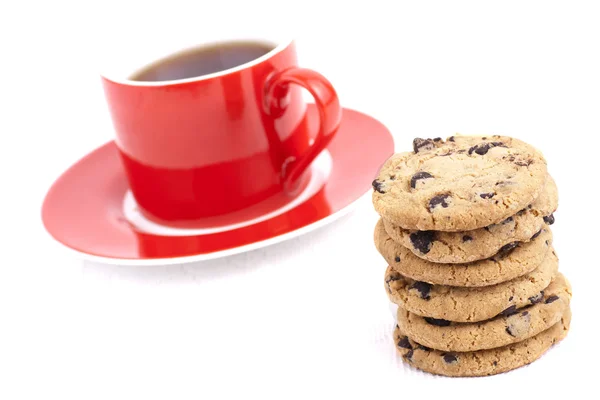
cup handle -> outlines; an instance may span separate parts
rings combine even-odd
[[[281,173],[284,191],[291,193],[295,192],[299,179],[315,158],[324,150],[338,130],[341,120],[342,110],[336,93],[331,83],[322,75],[310,69],[292,67],[275,73],[268,78],[265,84],[264,100],[265,112],[275,118],[283,114],[286,108],[285,97],[288,91],[288,87],[291,83],[299,85],[307,90],[313,96],[319,115],[320,123],[314,143],[301,155],[297,157],[290,156],[285,159],[281,168]]]

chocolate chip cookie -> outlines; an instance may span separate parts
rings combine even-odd
[[[392,240],[384,228],[381,219],[376,226],[374,236],[376,247],[392,269],[407,277],[432,284],[469,287],[488,286],[511,280],[534,270],[541,264],[549,250],[552,240],[551,230],[546,226],[533,235],[533,240],[525,243],[516,242],[508,244],[499,252],[491,258],[462,264],[446,264],[434,263],[415,256],[410,250]]]
[[[507,312],[533,304],[538,301],[537,297],[550,283],[558,268],[558,258],[551,248],[538,268],[529,273],[509,281],[490,286],[478,287],[463,287],[440,285],[432,285],[426,282],[413,280],[401,274],[388,265],[385,275],[385,287],[391,301],[411,312],[418,315],[439,319],[443,319],[458,322],[477,322],[493,318],[503,312]]]
[[[493,319],[476,323],[458,323],[445,320],[418,316],[399,307],[397,314],[397,322],[401,330],[412,339],[425,346],[439,350],[461,352],[482,350],[504,346],[521,341],[536,335],[557,323],[569,306],[571,295],[571,288],[565,277],[559,273],[552,282],[541,294],[536,300],[536,304],[502,314]]]
[[[377,178],[373,183],[373,204],[377,212],[384,218],[403,229],[422,230],[459,231],[472,230],[500,222],[522,210],[535,201],[543,187],[547,177],[546,161],[535,148],[517,139],[496,135],[488,137],[460,136],[450,137],[445,141],[440,138],[414,140],[412,153],[402,153],[394,155],[383,165]]]
[[[530,240],[542,227],[546,223],[554,223],[554,218],[553,214],[558,206],[558,193],[556,185],[552,178],[548,177],[544,189],[539,196],[531,205],[499,223],[474,230],[459,232],[423,231],[407,230],[400,227],[385,219],[384,226],[389,235],[397,242],[410,249],[414,254],[423,259],[438,263],[464,263],[483,259],[491,257],[499,251],[502,247],[514,242],[522,242]]]
[[[539,358],[554,344],[566,337],[570,326],[571,314],[568,308],[559,321],[550,328],[534,336],[519,342],[497,348],[468,352],[445,352],[431,349],[409,338],[401,328],[397,326],[394,332],[394,340],[397,350],[406,362],[419,369],[435,374],[450,376],[481,376],[492,375],[515,369],[528,364]]]

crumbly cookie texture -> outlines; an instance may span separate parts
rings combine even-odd
[[[388,265],[385,275],[385,286],[390,300],[407,310],[415,314],[428,317],[458,322],[476,322],[490,319],[503,312],[509,312],[535,303],[541,292],[550,284],[558,269],[558,258],[554,250],[550,249],[540,266],[533,271],[512,280],[491,286],[479,287],[461,287],[441,285],[432,285],[426,282],[414,280],[404,276]]]
[[[491,257],[499,251],[502,247],[514,242],[526,242],[546,224],[551,224],[555,221],[553,214],[558,206],[558,191],[554,181],[549,175],[543,190],[535,201],[527,207],[499,223],[470,231],[452,232],[406,230],[384,219],[384,225],[387,232],[394,240],[411,250],[415,255],[426,260],[439,263],[464,263],[483,259]]]
[[[443,264],[431,262],[417,257],[410,250],[394,241],[387,233],[381,219],[376,226],[374,236],[376,247],[392,269],[409,278],[431,284],[470,287],[488,286],[511,280],[534,270],[542,263],[552,243],[552,235],[550,229],[546,226],[533,234],[533,240],[525,243],[514,242],[506,245],[496,254],[492,258],[461,264]]]
[[[422,230],[461,231],[476,229],[502,221],[533,203],[542,189],[547,178],[547,168],[545,159],[535,148],[517,139],[497,135],[488,137],[462,136],[450,137],[445,141],[440,138],[432,139],[414,139],[413,153],[402,153],[394,155],[383,165],[377,178],[373,183],[373,204],[377,212],[384,218],[405,229]]]
[[[400,328],[405,334],[415,341],[423,345],[437,350],[462,352],[473,351],[495,348],[504,346],[530,338],[558,323],[564,313],[568,309],[571,297],[571,288],[565,277],[559,273],[549,286],[545,290],[534,305],[515,310],[486,321],[475,323],[457,323],[444,320],[418,316],[399,307],[397,314],[397,321]]]
[[[566,337],[570,325],[571,313],[568,308],[559,321],[550,328],[534,336],[519,342],[498,348],[468,352],[444,352],[431,349],[411,339],[397,326],[394,332],[394,341],[397,349],[404,361],[417,368],[435,374],[449,376],[481,376],[492,375],[515,369],[528,364],[539,358],[553,345]]]

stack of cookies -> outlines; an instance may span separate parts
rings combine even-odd
[[[538,150],[517,139],[497,135],[488,137],[455,136],[445,139],[414,139],[412,152],[396,154],[385,163],[373,185],[373,205],[381,217],[375,229],[376,247],[388,264],[385,274],[385,288],[391,301],[398,305],[397,322],[394,334],[395,345],[405,361],[418,368],[432,373],[451,376],[480,376],[501,373],[530,363],[538,358],[555,343],[565,337],[569,329],[571,289],[567,280],[558,270],[558,258],[552,246],[552,233],[550,229],[558,203],[557,187],[547,171],[547,162]]]

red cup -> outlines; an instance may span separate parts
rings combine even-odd
[[[271,48],[267,53],[251,61],[226,70],[190,78],[162,81],[139,81],[130,79],[135,73],[122,77],[102,74],[103,86],[116,133],[116,140],[133,196],[144,215],[163,223],[175,225],[236,212],[279,196],[294,196],[309,179],[308,166],[323,151],[338,129],[341,118],[341,108],[335,91],[330,82],[317,72],[298,67],[295,45],[291,40],[277,45],[263,42]],[[310,132],[301,87],[309,91],[319,110],[320,123],[317,132]]]

